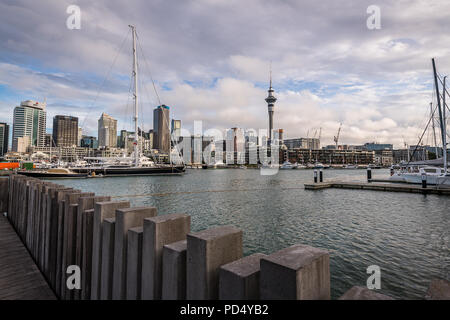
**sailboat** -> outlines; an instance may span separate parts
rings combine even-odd
[[[141,145],[139,141],[138,114],[138,68],[136,39],[137,39],[135,26],[129,25],[132,31],[133,43],[133,69],[134,91],[133,95],[134,103],[134,116],[133,118],[135,127],[134,140],[134,150],[131,157],[103,158],[97,158],[100,162],[100,164],[96,166],[92,166],[81,168],[73,168],[72,170],[80,173],[101,174],[107,176],[134,175],[182,175],[185,171],[185,164],[156,164],[148,158],[142,155]],[[171,157],[169,152],[169,163]]]
[[[402,165],[399,171],[391,173],[390,181],[395,181],[418,184],[422,183],[422,176],[426,177],[427,184],[450,186],[450,173],[448,170],[447,148],[446,111],[447,106],[445,101],[447,93],[446,86],[446,75],[443,79],[442,84],[443,89],[442,98],[442,104],[439,90],[438,79],[434,58],[433,57],[432,61],[437,102],[437,107],[439,114],[439,120],[441,132],[441,136],[443,151],[443,157],[438,159],[413,162],[408,161],[408,163]],[[433,111],[431,116],[433,118]]]

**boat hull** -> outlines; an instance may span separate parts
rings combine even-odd
[[[33,171],[29,170],[31,171],[19,171],[16,173],[23,175],[31,177],[40,178],[52,178],[50,179],[59,178],[85,178],[89,175],[86,173],[51,173],[43,171]]]
[[[78,173],[89,174],[101,175],[106,176],[131,176],[154,175],[181,175],[185,173],[185,166],[168,166],[166,167],[128,167],[124,168],[110,167],[100,168],[102,167],[94,168],[96,167],[86,168],[71,168],[71,170]]]

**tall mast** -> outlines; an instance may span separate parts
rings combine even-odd
[[[433,109],[432,102],[430,102],[430,107],[432,126],[434,140],[435,148],[436,160],[439,157],[437,141],[436,136],[435,127],[434,114]]]
[[[434,75],[434,79],[436,92],[436,96],[438,105],[439,117],[440,121],[440,125],[442,141],[443,145],[445,140],[445,137],[446,133],[444,129],[444,123],[442,115],[441,105],[439,88],[438,83],[437,74],[436,70],[435,61],[433,57],[432,59],[433,71]],[[445,92],[445,86],[444,88],[444,94]],[[444,145],[444,150],[446,146]]]
[[[133,39],[133,67],[134,89],[134,109],[135,113],[134,117],[135,129],[134,149],[135,165],[138,166],[139,164],[139,152],[138,129],[138,84],[137,61],[136,38],[136,30],[135,26],[129,25],[132,31]]]
[[[447,166],[448,168],[447,159],[447,151],[446,132],[446,84],[446,80],[447,76],[444,76],[443,83],[443,105],[442,116],[443,120],[442,122],[443,132],[442,137],[443,135],[443,151],[444,169],[444,173],[447,173]]]

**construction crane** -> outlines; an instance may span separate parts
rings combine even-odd
[[[337,135],[338,136],[334,136],[334,141],[336,145],[336,150],[338,150],[338,144],[340,133],[342,127],[342,123],[341,122],[338,130]]]

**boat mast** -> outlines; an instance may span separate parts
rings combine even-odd
[[[133,41],[133,67],[134,89],[134,109],[135,113],[134,118],[135,127],[134,152],[134,156],[135,166],[139,166],[139,152],[138,129],[138,82],[137,65],[137,61],[136,38],[136,29],[134,25],[129,25],[132,31]]]
[[[435,62],[434,58],[432,58],[432,62],[433,68],[435,87],[436,91],[436,95],[438,106],[441,133],[442,137],[442,143],[444,144],[444,142],[446,139],[445,137],[446,133],[444,129],[444,123],[442,115],[441,105],[439,88],[436,69]],[[443,145],[444,148],[445,149],[446,149],[446,145]],[[444,87],[444,94],[445,92],[445,85]],[[445,158],[446,158],[446,155],[444,150]],[[446,163],[443,164],[446,165]]]
[[[444,76],[443,81],[443,108],[442,113],[443,123],[442,121],[443,132],[442,137],[443,135],[443,152],[444,168],[444,172],[446,175],[448,166],[447,161],[447,151],[446,132],[446,101],[446,77],[448,76]]]
[[[430,104],[431,116],[432,126],[433,134],[435,147],[435,151],[436,159],[440,158],[439,157],[437,141],[436,137],[435,126],[434,115],[432,103],[431,101]]]

